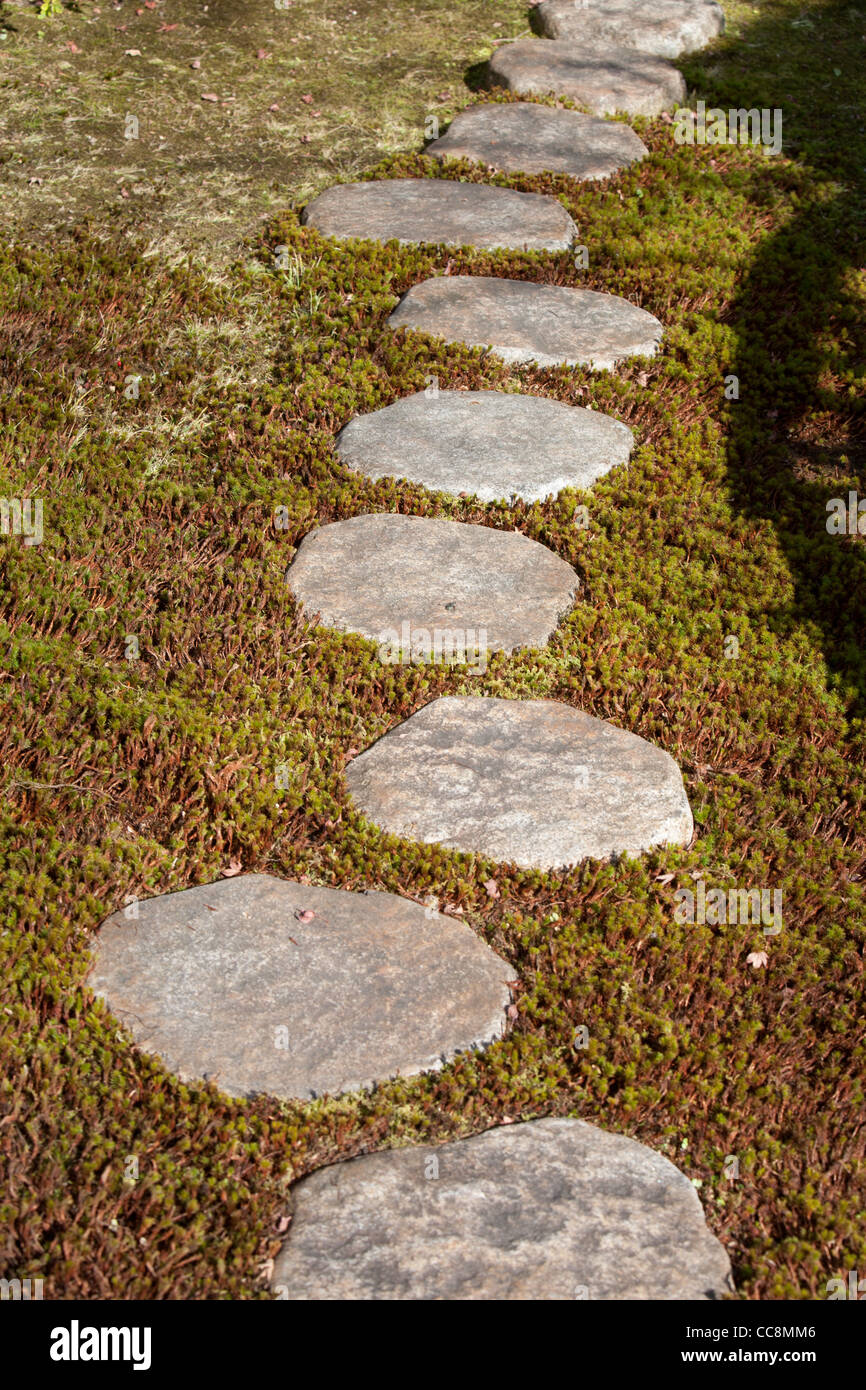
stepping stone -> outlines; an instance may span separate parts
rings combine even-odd
[[[540,501],[567,488],[585,489],[615,466],[627,463],[635,441],[630,428],[597,410],[569,406],[544,397],[491,391],[439,391],[429,398],[423,390],[376,412],[352,419],[337,436],[336,449],[343,463],[375,480],[385,477],[404,479],[433,490],[457,495],[467,492],[485,503],[519,497],[526,501]]]
[[[571,607],[580,582],[573,568],[548,548],[519,533],[441,519],[377,513],[330,524],[311,532],[303,541],[288,572],[288,584],[297,602],[324,625],[370,637],[389,649],[383,660],[411,660],[411,649],[422,652],[439,638],[437,652],[462,649],[466,660],[493,650],[509,652],[519,647],[540,647],[546,643],[560,616]],[[399,657],[396,649],[404,640],[409,649]]]
[[[700,49],[724,31],[724,12],[716,0],[545,0],[532,13],[532,22],[541,34],[551,39],[576,41],[581,43],[601,41],[669,58]]]
[[[185,1082],[209,1078],[230,1095],[245,1096],[263,1092],[289,1099],[358,1089],[389,1078],[434,1069],[457,1052],[485,1044],[503,1035],[513,968],[498,957],[463,924],[387,892],[354,893],[298,884],[262,874],[251,874],[141,901],[136,920],[127,920],[122,910],[108,918],[98,934],[90,980],[93,990],[130,1029],[142,1050],[156,1055]]]
[[[436,698],[349,763],[345,774],[349,791],[361,813],[388,833],[424,843],[431,843],[532,869],[548,870],[571,866],[587,858],[606,860],[668,844],[687,845],[694,826],[680,771],[668,753],[637,736],[557,701],[516,700],[468,696]]]
[[[569,110],[550,108],[529,102],[496,103],[474,105],[455,117],[446,133],[427,147],[425,153],[439,159],[469,159],[505,172],[541,173],[546,172],[565,173],[581,180],[597,180],[607,178],[647,155],[649,151],[634,131],[623,123],[606,121]]]
[[[442,243],[492,249],[520,249],[534,251],[566,250],[576,238],[576,227],[565,208],[555,197],[482,185],[438,179],[400,179],[338,185],[328,189],[305,208],[300,221],[331,237],[372,239],[384,242],[395,239],[403,243]]]
[[[272,1275],[272,1293],[291,1300],[485,1300],[709,1300],[733,1292],[730,1264],[724,1248],[706,1226],[701,1203],[690,1180],[666,1158],[634,1140],[574,1119],[548,1119],[502,1127],[441,1145],[386,1150],[327,1167],[300,1181],[291,1193],[293,1220]]]
[[[528,39],[506,44],[495,53],[488,64],[489,86],[499,86],[523,96],[553,93],[579,102],[597,116],[612,115],[620,111],[634,115],[654,116],[686,100],[686,84],[680,72],[668,62],[658,56],[607,43]]]
[[[626,357],[655,355],[664,330],[657,318],[620,297],[589,290],[492,277],[455,275],[430,278],[411,288],[387,320],[392,329],[408,328],[455,343],[492,350],[509,364],[533,363],[544,366],[579,365],[612,370],[618,360]]]

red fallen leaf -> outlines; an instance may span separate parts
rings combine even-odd
[[[310,114],[314,117],[318,117],[321,116],[321,111],[314,111]]]
[[[201,61],[198,57],[190,61],[189,66],[193,69],[200,69],[201,65]]]
[[[64,46],[67,50],[73,53],[78,54],[82,52],[82,51],[72,40],[65,42]]]
[[[484,887],[487,894],[491,899],[499,899],[501,894],[497,884],[492,878],[484,883]]]
[[[129,197],[129,193],[125,188],[121,188],[120,192],[122,197],[126,199]]]
[[[270,57],[272,54],[264,49],[259,49],[256,54],[256,58],[259,60],[263,60]]]
[[[315,918],[316,914],[314,910],[310,909],[304,909],[296,912],[294,915],[297,920],[303,923],[309,922]]]
[[[300,100],[306,104],[311,104],[313,101],[313,97],[311,94],[307,94],[301,96]]]
[[[144,4],[145,8],[152,10],[156,8],[158,4],[158,0],[144,0]]]
[[[278,103],[274,103],[267,109],[272,112],[278,111],[279,107]]]
[[[177,24],[170,24],[162,23],[156,33],[161,33],[170,32],[175,30],[180,26]]]
[[[312,136],[305,134],[300,137],[303,143],[311,143]]]
[[[221,877],[227,878],[236,876],[242,872],[242,864],[237,859],[232,859],[226,868],[220,869]]]
[[[204,101],[214,102],[218,102],[219,98],[218,98],[217,94],[210,93],[206,93],[201,95],[201,99]]]

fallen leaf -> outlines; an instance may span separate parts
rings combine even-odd
[[[159,2],[159,0],[144,0],[144,7],[151,10],[156,9]]]
[[[507,1009],[507,1014],[510,1019],[514,1020],[519,1017],[519,1012],[517,1006],[513,1004],[510,1004]]]
[[[756,951],[750,953],[747,957],[747,963],[755,969],[768,966],[768,954],[764,951]]]
[[[300,100],[306,104],[311,104],[313,101],[313,97],[311,94],[307,94],[301,96]]]
[[[198,57],[190,61],[189,66],[193,69],[200,69],[201,65],[201,61]]]
[[[655,881],[663,885],[671,882],[676,876],[672,873],[657,875]]]
[[[219,101],[218,95],[211,93],[206,93],[201,95],[201,99],[204,101],[215,102]]]
[[[295,912],[295,918],[302,923],[308,922],[314,919],[316,915],[315,911],[311,909],[305,909]]]
[[[144,737],[147,738],[155,727],[156,721],[156,716],[152,713],[145,721],[142,732]],[[122,188],[121,192],[126,192]]]
[[[73,53],[78,54],[83,51],[71,40],[65,43],[64,47],[69,51]]]
[[[232,859],[226,868],[220,869],[221,877],[227,878],[236,876],[242,872],[242,865],[240,861]]]
[[[124,51],[124,56],[142,56],[140,49],[130,49]]]
[[[491,879],[484,883],[484,887],[487,894],[491,899],[498,899],[502,896],[495,880]]]
[[[264,49],[259,49],[256,54],[256,58],[259,60],[263,60],[268,58],[272,56],[270,52]]]
[[[279,110],[279,103],[274,103],[268,109],[271,113]]]
[[[170,32],[175,30],[180,26],[177,24],[170,24],[162,23],[156,33],[161,33]]]

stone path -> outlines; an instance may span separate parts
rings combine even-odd
[[[559,702],[462,696],[438,698],[398,725],[348,765],[345,776],[352,799],[364,816],[386,831],[411,840],[432,843],[533,869],[552,870],[574,865],[587,858],[604,859],[640,853],[665,844],[687,845],[694,826],[680,771],[669,754],[633,734]]]
[[[516,648],[544,646],[561,615],[571,607],[579,582],[573,568],[549,549],[523,535],[436,518],[420,518],[394,514],[363,515],[316,529],[305,538],[287,575],[292,594],[310,615],[319,613],[322,624],[363,635],[391,648],[387,660],[406,659],[396,655],[396,649],[407,644],[422,655],[437,634],[448,634],[449,651],[462,646],[464,658],[472,660],[488,650],[510,652]]]
[[[601,41],[669,58],[701,48],[724,31],[724,11],[715,0],[575,0],[545,0],[531,12],[533,25],[547,38],[575,41],[581,43]]]
[[[273,1269],[272,1292],[288,1300],[717,1300],[732,1291],[730,1264],[721,1243],[707,1230],[696,1190],[676,1166],[641,1144],[574,1119],[544,1119],[505,1127],[442,1145],[387,1150],[326,1168],[299,1182],[293,1191],[292,1225]]]
[[[427,147],[426,153],[440,160],[448,158],[473,160],[495,170],[535,174],[545,172],[565,173],[583,181],[605,179],[648,155],[647,148],[631,128],[621,123],[606,121],[570,110],[551,108],[529,102],[493,102],[474,106],[455,117],[445,134]]]
[[[629,427],[599,411],[569,406],[545,397],[490,391],[438,391],[430,396],[424,391],[399,400],[382,410],[352,419],[337,436],[336,448],[342,462],[371,478],[394,477],[454,495],[469,493],[485,503],[515,497],[528,501],[543,500],[567,487],[585,489],[615,466],[627,463],[635,441]]]
[[[565,208],[554,197],[450,180],[402,179],[332,186],[305,208],[301,222],[335,238],[363,238],[386,242],[394,238],[403,243],[441,243],[491,249],[522,249],[530,251],[553,251],[567,249],[575,238],[576,228]]]
[[[503,1036],[513,969],[461,923],[389,893],[348,893],[251,874],[144,901],[133,918],[117,912],[101,927],[89,982],[139,1042],[185,1081],[212,1079],[228,1094],[307,1098],[417,1073]],[[728,1257],[706,1227],[695,1189],[672,1163],[635,1142],[570,1119],[511,1125],[437,1148],[416,1147],[367,1156],[317,1172],[296,1186],[293,1222],[273,1275],[273,1293],[292,1299],[716,1299],[732,1289]],[[671,755],[629,732],[556,701],[453,696],[433,700],[352,760],[345,771],[351,799],[364,816],[391,834],[533,869],[552,870],[689,842],[694,826],[681,775]],[[383,513],[320,526],[304,539],[287,576],[291,593],[321,623],[377,639],[383,661],[436,657],[437,631],[467,660],[483,651],[542,646],[574,599],[579,579],[563,558],[521,534],[437,519]],[[467,158],[497,170],[605,179],[649,153],[629,127],[596,119],[620,111],[652,116],[686,98],[684,78],[665,58],[714,37],[724,20],[714,0],[545,0],[533,17],[546,38],[504,44],[488,63],[488,83],[522,95],[554,93],[586,105],[595,116],[520,102],[479,104],[458,115],[426,152],[433,158]],[[516,497],[534,503],[566,487],[585,488],[630,456],[634,436],[616,419],[542,398],[503,391],[419,393],[349,422],[335,443],[340,461],[372,478],[393,477],[489,502]],[[388,323],[497,353],[507,363],[614,368],[622,358],[655,355],[664,330],[654,316],[616,296],[557,285],[443,273],[410,288]],[[329,236],[559,252],[572,244],[577,228],[557,198],[443,179],[399,179],[335,186],[310,203],[300,220]]]
[[[497,50],[488,64],[488,85],[502,87],[522,96],[552,94],[578,101],[596,116],[612,115],[619,111],[633,115],[654,116],[684,101],[687,94],[685,82],[677,68],[658,56],[603,42],[527,39],[505,45]]]
[[[664,329],[654,316],[619,297],[594,291],[492,277],[455,275],[430,278],[411,288],[388,319],[390,328],[410,328],[453,343],[492,350],[510,364],[535,363],[542,366],[579,365],[612,370],[621,358],[655,355]]]
[[[104,924],[97,938],[90,983],[145,1051],[153,1053],[186,1082],[210,1077],[229,1095],[269,1094],[286,1098],[335,1093],[436,1068],[460,1051],[488,1043],[504,1033],[512,969],[460,922],[385,892],[353,893],[303,885],[253,873],[146,900],[132,922],[119,911]]]

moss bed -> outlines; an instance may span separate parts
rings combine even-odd
[[[676,145],[670,120],[634,121],[652,157],[608,184],[580,185],[564,177],[506,177],[451,163],[446,175],[556,194],[577,220],[590,268],[569,258],[330,243],[297,223],[308,174],[286,169],[281,207],[229,265],[152,254],[146,218],[135,241],[86,205],[50,240],[22,229],[0,246],[0,495],[44,499],[44,541],[0,540],[3,594],[0,1220],[4,1277],[43,1277],[46,1298],[264,1298],[292,1181],[317,1167],[384,1146],[448,1140],[510,1120],[572,1114],[635,1137],[671,1157],[695,1183],[745,1298],[824,1298],[827,1280],[866,1266],[863,1178],[866,567],[862,537],[828,534],[826,502],[866,488],[863,66],[866,14],[861,6],[776,1],[730,8],[729,35],[682,65],[691,89],[710,105],[782,108],[785,150]],[[238,866],[345,889],[380,888],[421,900],[433,893],[515,966],[517,1016],[506,1039],[437,1073],[307,1104],[225,1100],[214,1086],[185,1086],[135,1048],[85,986],[89,943],[100,922],[127,900],[207,882]],[[632,730],[666,748],[682,766],[697,825],[692,847],[556,875],[527,872],[382,835],[350,807],[342,774],[347,759],[434,696],[458,692],[559,698]],[[294,548],[314,524],[383,509],[519,529],[572,562],[584,582],[581,599],[544,651],[493,657],[480,678],[459,667],[382,667],[370,642],[306,627],[293,611],[284,578]],[[640,441],[629,468],[543,504],[485,506],[350,474],[330,445],[345,420],[421,388],[432,374],[446,387],[527,390],[610,412],[634,428]],[[667,328],[661,356],[616,371],[508,369],[492,357],[386,329],[387,315],[411,283],[444,271],[509,276],[614,292],[655,313]],[[784,930],[676,923],[674,893],[701,877],[708,887],[782,889]],[[479,59],[466,26],[500,13],[504,35],[527,27],[522,6],[486,3],[451,23],[448,61],[427,57],[432,86]],[[422,154],[420,133],[376,167],[378,177],[443,174]],[[39,21],[74,34],[81,12]],[[449,6],[414,6],[442,25]],[[724,399],[728,375],[739,377],[740,400]],[[276,787],[277,765],[290,765],[289,788]]]

